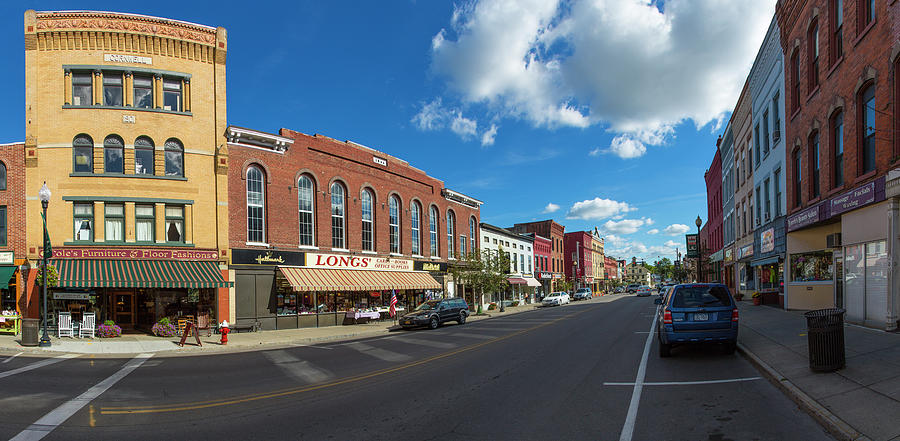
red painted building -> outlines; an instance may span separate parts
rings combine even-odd
[[[358,144],[284,129],[277,135],[231,126],[227,132],[229,155],[232,166],[229,171],[229,198],[231,267],[235,272],[235,309],[238,322],[259,322],[263,330],[338,325],[360,313],[375,313],[386,307],[394,291],[403,305],[411,307],[431,296],[463,295],[447,277],[447,266],[479,247],[480,201],[446,188],[442,182],[400,159]],[[467,294],[470,306],[476,300]]]
[[[589,287],[593,284],[592,245],[592,233],[587,231],[572,232],[565,233],[564,237],[565,275],[566,279],[573,280],[574,275],[574,288]]]
[[[525,233],[524,235],[533,239],[534,267],[534,278],[542,284],[542,293],[549,293],[551,289],[552,273],[550,269],[552,256],[551,251],[551,240],[535,233]]]
[[[510,230],[520,234],[529,233],[534,233],[539,236],[550,239],[551,244],[550,257],[548,269],[551,273],[552,277],[550,291],[556,290],[556,281],[564,278],[564,248],[563,241],[565,233],[565,227],[553,220],[546,220],[542,221],[515,224]]]
[[[617,262],[615,258],[608,256],[604,256],[604,263],[605,273],[606,279],[611,281],[619,279]]]
[[[25,178],[24,143],[12,143],[10,144],[0,144],[0,310],[15,311],[24,316],[35,317],[39,316],[37,296],[33,301],[28,301],[29,297],[23,292],[24,278],[18,268],[26,262],[25,225]],[[35,195],[39,189],[31,189]]]
[[[709,231],[706,251],[704,256],[709,262],[710,271],[704,275],[707,281],[721,281],[722,277],[724,240],[723,233],[723,206],[722,183],[722,166],[719,145],[722,141],[721,136],[717,142],[716,152],[710,166],[704,175],[706,183],[708,212],[707,223]]]

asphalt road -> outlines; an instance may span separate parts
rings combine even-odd
[[[655,340],[647,341],[655,309],[652,298],[610,297],[460,325],[448,324],[437,330],[400,331],[385,337],[332,344],[206,356],[148,356],[133,359],[69,358],[41,359],[18,357],[0,363],[0,439],[155,439],[347,439],[546,440],[573,439],[610,440],[815,440],[832,438],[809,416],[763,378],[741,355],[726,355],[717,347],[675,349],[671,359],[659,359]]]

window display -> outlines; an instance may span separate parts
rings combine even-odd
[[[817,251],[808,253],[796,254],[791,255],[790,265],[791,267],[791,282],[829,281],[833,281],[833,272],[832,251]]]

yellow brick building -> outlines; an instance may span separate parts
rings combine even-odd
[[[26,143],[27,255],[32,269],[39,269],[42,242],[41,203],[37,194],[44,181],[52,193],[48,208],[48,227],[54,251],[51,263],[59,272],[59,284],[50,296],[51,324],[59,312],[96,312],[98,320],[111,319],[124,327],[148,328],[160,318],[196,315],[199,321],[234,318],[227,280],[228,218],[226,123],[226,69],[227,39],[225,29],[142,15],[90,11],[38,12],[28,10],[24,17],[26,92]],[[37,291],[34,287],[36,270],[29,273],[29,315],[36,316]]]
[[[592,255],[593,277],[594,282],[592,288],[593,291],[596,295],[602,293],[605,288],[605,265],[604,242],[603,238],[601,237],[597,228],[596,227],[592,235]]]

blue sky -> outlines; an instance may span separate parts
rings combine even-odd
[[[774,11],[775,0],[571,0],[486,0],[461,2],[394,0],[376,2],[343,0],[280,2],[152,2],[143,4],[101,1],[77,3],[48,1],[2,2],[0,55],[8,68],[0,70],[4,106],[0,110],[0,143],[24,139],[24,58],[22,26],[23,11],[84,9],[139,13],[225,27],[228,31],[228,123],[274,133],[281,127],[356,142],[401,158],[445,182],[446,186],[484,201],[481,221],[500,226],[552,217],[571,231],[598,228],[607,239],[607,251],[620,258],[674,257],[674,247],[684,250],[684,229],[694,230],[696,215],[706,218],[704,171],[712,159],[716,139],[733,107]]]

